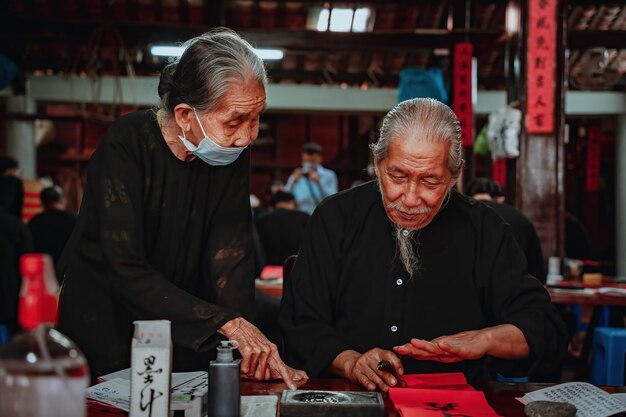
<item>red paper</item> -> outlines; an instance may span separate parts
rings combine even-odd
[[[555,60],[556,28],[556,0],[528,1],[529,7],[528,41],[527,52],[528,61],[527,78],[527,96],[526,127],[528,133],[552,133],[554,129],[554,104],[555,100],[554,93]]]
[[[282,266],[278,265],[266,265],[263,269],[261,273],[260,278],[265,279],[271,279],[282,278],[283,276],[283,270]]]
[[[421,374],[408,374],[403,376],[408,388],[412,388],[436,385],[440,386],[445,385],[467,385],[467,381],[463,373],[458,372],[456,373],[443,373]]]
[[[454,76],[453,89],[453,108],[461,126],[462,142],[462,146],[471,146],[473,141],[473,118],[472,95],[472,68],[473,44],[468,42],[459,42],[454,45],[454,63],[453,72]]]
[[[500,417],[489,405],[483,393],[479,391],[440,390],[426,389],[394,388],[390,388],[389,394],[395,406],[403,417],[434,417],[451,416],[474,417]]]
[[[499,159],[492,162],[492,177],[494,181],[495,181],[503,187],[506,187],[507,177],[506,163],[506,159]]]

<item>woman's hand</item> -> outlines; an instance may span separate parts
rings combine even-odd
[[[331,365],[331,370],[357,384],[361,385],[370,391],[374,391],[377,387],[383,391],[388,391],[390,387],[398,386],[403,388],[406,384],[402,377],[404,372],[402,364],[400,360],[393,352],[378,348],[374,348],[362,354],[353,350],[347,350],[341,353],[336,357]],[[378,365],[385,360],[391,367],[391,369],[379,369]]]
[[[276,346],[267,339],[258,328],[249,322],[242,318],[235,318],[220,328],[219,332],[237,344],[237,347],[242,356],[241,369],[241,374],[246,378],[257,380],[280,379],[284,380],[289,389],[297,389],[298,385],[302,385],[308,380],[308,376],[304,371],[296,370],[285,365],[281,359]]]

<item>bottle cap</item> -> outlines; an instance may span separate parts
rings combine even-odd
[[[58,286],[52,265],[52,261],[49,255],[41,254],[24,254],[20,259],[20,270],[22,277],[22,288],[20,293],[19,310],[19,321],[21,326],[26,330],[32,329],[43,323],[54,323],[56,320],[57,304],[56,293]]]
[[[233,362],[233,351],[236,347],[236,342],[228,340],[219,341],[221,346],[217,346],[217,356],[216,361],[222,363],[229,362]]]

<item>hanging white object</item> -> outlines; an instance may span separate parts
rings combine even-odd
[[[515,158],[519,156],[519,138],[521,126],[522,112],[510,106],[505,106],[490,114],[489,117],[489,127],[486,135],[492,155],[493,160],[504,158]]]

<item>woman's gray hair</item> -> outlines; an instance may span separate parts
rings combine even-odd
[[[256,55],[252,46],[235,32],[225,28],[219,28],[191,39],[183,44],[184,52],[180,58],[169,64],[162,71],[158,88],[158,92],[161,99],[161,107],[171,114],[176,106],[181,103],[186,103],[201,112],[208,112],[214,110],[228,90],[230,83],[237,79],[245,82],[255,79],[267,87],[267,76],[263,61]]]
[[[446,105],[436,100],[428,98],[417,98],[404,101],[395,106],[385,117],[382,124],[378,141],[370,145],[373,154],[375,167],[378,167],[379,163],[387,157],[390,139],[408,139],[415,138],[429,142],[440,141],[446,142],[450,144],[448,163],[448,167],[454,178],[459,176],[463,165],[461,135],[460,124],[454,112]]]

